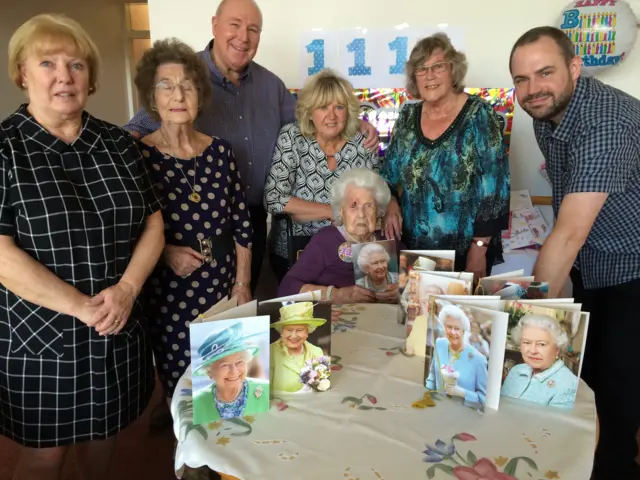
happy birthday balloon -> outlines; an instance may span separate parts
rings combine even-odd
[[[575,45],[575,53],[583,59],[583,73],[587,75],[593,75],[598,72],[616,65],[625,60],[635,43],[637,35],[637,20],[629,4],[623,0],[579,0],[573,2],[564,8],[559,22],[561,28],[569,37]]]

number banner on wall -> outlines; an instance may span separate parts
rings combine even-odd
[[[360,102],[360,117],[365,119],[376,127],[381,142],[380,155],[382,155],[389,144],[391,133],[401,107],[405,103],[417,102],[409,96],[404,88],[370,88],[368,89],[356,89],[355,93]],[[514,88],[468,88],[464,91],[471,95],[477,95],[490,103],[499,116],[503,128],[504,136],[509,149],[512,128],[514,109]],[[298,89],[290,89],[291,93],[297,96]]]
[[[349,30],[331,30],[319,29],[301,33],[300,60],[300,85],[302,86],[308,77],[326,68],[330,68],[336,70],[349,80],[355,88],[371,88],[376,85],[383,85],[389,88],[402,88],[405,84],[405,64],[412,49],[418,40],[437,32],[447,33],[456,49],[462,49],[462,31],[451,27],[443,28],[429,28],[372,29],[360,28]]]

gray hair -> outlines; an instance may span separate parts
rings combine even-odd
[[[526,314],[521,318],[516,326],[511,330],[511,338],[516,344],[520,344],[523,329],[526,327],[533,327],[543,329],[549,332],[553,342],[559,350],[564,350],[569,344],[569,339],[566,333],[562,329],[556,319],[548,315],[540,314]]]
[[[390,260],[390,256],[384,247],[378,243],[369,243],[362,248],[358,256],[357,263],[359,268],[364,272],[370,263],[370,259],[371,255],[378,253],[384,254],[387,262]]]
[[[379,217],[383,217],[385,213],[391,197],[391,193],[387,184],[382,177],[372,170],[364,168],[355,168],[343,174],[333,183],[331,191],[331,205],[333,217],[338,225],[342,224],[341,210],[347,188],[351,186],[354,187],[367,189],[373,192]]]
[[[451,304],[446,304],[441,310],[438,316],[438,321],[444,331],[445,322],[448,317],[458,320],[461,324],[464,332],[463,337],[463,344],[466,346],[469,340],[471,327],[469,318],[463,310],[459,306]]]

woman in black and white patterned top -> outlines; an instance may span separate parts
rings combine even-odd
[[[364,144],[365,138],[359,130],[359,103],[349,82],[329,70],[324,70],[310,78],[304,88],[300,91],[296,112],[297,121],[284,126],[280,131],[265,187],[265,208],[273,215],[285,213],[293,218],[293,232],[295,236],[311,236],[324,227],[330,225],[332,218],[330,195],[332,183],[344,173],[354,168],[368,168],[377,172],[379,168],[379,159],[377,151],[368,151]],[[289,269],[285,220],[272,222],[269,238],[270,262],[279,283]]]
[[[88,115],[84,108],[88,96],[95,92],[100,61],[98,51],[86,32],[75,22],[61,15],[40,15],[29,20],[15,32],[9,45],[11,76],[15,84],[26,92],[30,101],[0,123],[0,433],[24,446],[13,479],[58,478],[68,446],[77,443],[79,467],[85,478],[105,479],[116,434],[139,417],[147,405],[155,383],[138,294],[158,259],[164,246],[161,206],[134,141],[123,129]]]

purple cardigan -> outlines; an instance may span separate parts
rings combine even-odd
[[[338,288],[355,285],[354,271],[352,263],[342,261],[338,254],[339,246],[346,241],[339,230],[333,226],[328,226],[319,230],[312,238],[304,250],[299,259],[288,272],[279,285],[278,293],[279,297],[298,294],[303,285],[308,284],[327,286],[332,285]],[[397,252],[405,248],[402,242],[396,241],[396,248]],[[384,234],[379,231],[375,233],[378,240],[385,240]]]

